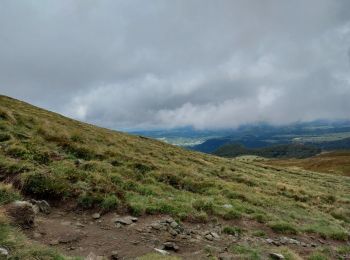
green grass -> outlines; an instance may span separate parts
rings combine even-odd
[[[77,206],[83,208],[96,208],[102,211],[115,210],[128,211],[133,215],[154,214],[169,214],[178,219],[196,222],[206,222],[215,217],[239,222],[245,220],[256,221],[279,233],[288,234],[314,233],[329,238],[348,240],[347,232],[350,228],[350,223],[347,214],[350,207],[350,177],[318,173],[305,170],[267,165],[265,161],[249,157],[230,159],[221,158],[190,151],[158,141],[101,128],[73,120],[4,96],[0,96],[0,126],[2,137],[0,144],[0,181],[6,181],[13,184],[20,194],[45,200],[66,200],[75,201]],[[2,200],[6,202],[12,198],[3,190]],[[226,204],[233,205],[227,208]]]

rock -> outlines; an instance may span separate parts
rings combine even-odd
[[[166,251],[161,249],[154,248],[155,251],[163,255],[169,255],[169,252]]]
[[[232,255],[228,253],[223,253],[221,254],[220,254],[218,258],[220,259],[218,260],[233,260],[234,259]]]
[[[38,239],[42,237],[42,235],[40,233],[34,232],[33,237],[34,239]]]
[[[176,252],[180,249],[179,248],[174,242],[166,242],[164,243],[163,244],[163,249],[167,250],[171,250]]]
[[[169,224],[175,221],[171,218],[169,218],[164,221]]]
[[[174,229],[170,228],[168,232],[172,235],[175,236],[179,235],[178,234]]]
[[[212,238],[218,239],[221,237],[215,232],[211,232],[210,234],[214,237]]]
[[[92,252],[88,253],[90,254],[83,260],[103,260],[103,257],[102,256],[98,256],[96,255]]]
[[[120,259],[119,256],[118,251],[114,250],[116,251],[112,251],[111,254],[110,258],[113,260],[117,260]]]
[[[178,227],[178,223],[174,221],[170,223],[170,225],[173,229],[174,228]]]
[[[6,249],[2,247],[0,247],[0,259],[7,259],[9,255],[9,251]]]
[[[230,209],[234,207],[230,204],[225,204],[224,203],[223,208]]]
[[[51,212],[51,208],[48,202],[44,200],[36,200],[32,199],[30,202],[37,207],[38,207],[39,211],[43,213],[48,214]]]
[[[125,225],[131,225],[132,223],[137,221],[138,219],[134,217],[129,216],[125,216],[127,217],[117,218],[113,221],[116,223],[119,223]]]
[[[85,225],[79,222],[77,222],[76,225],[77,227],[81,228],[85,227]]]
[[[34,226],[35,217],[36,215],[35,210],[33,204],[30,203],[26,201],[16,201],[12,203],[7,207],[7,212],[9,216],[13,221],[13,222],[22,227],[26,228],[30,228]]]
[[[102,216],[98,213],[94,213],[92,216],[93,219],[98,219]]]
[[[162,227],[163,226],[159,223],[155,222],[156,223],[152,223],[151,226],[152,228],[156,230],[160,230]]]
[[[205,235],[205,238],[210,241],[213,241],[214,237],[210,234],[206,234],[208,235]]]
[[[267,238],[266,241],[267,243],[272,244],[274,242],[273,239]]]
[[[54,246],[54,245],[58,245],[59,243],[59,241],[57,240],[51,240],[49,243],[49,245]]]
[[[284,260],[285,258],[282,254],[274,253],[270,253],[270,257],[273,259],[280,260]]]

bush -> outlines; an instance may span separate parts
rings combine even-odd
[[[103,199],[103,198],[100,197],[102,196],[90,194],[84,193],[80,195],[77,200],[78,206],[82,207],[84,209],[88,209],[92,208],[97,205],[102,203]]]
[[[189,222],[196,223],[204,223],[208,222],[208,216],[206,212],[202,211],[197,211],[193,213],[188,216],[187,219]]]
[[[0,142],[4,142],[10,140],[11,138],[11,136],[9,134],[5,133],[0,133]]]
[[[68,195],[69,183],[64,180],[65,179],[60,179],[56,178],[49,173],[39,173],[33,172],[25,175],[24,174],[24,178],[22,188],[24,193],[32,195],[39,198],[48,199],[60,199]]]
[[[105,211],[109,211],[117,208],[120,204],[120,200],[114,195],[108,195],[110,196],[105,197],[102,202],[101,205],[102,209]]]
[[[235,235],[240,235],[244,232],[243,231],[241,228],[237,227],[229,226],[227,226],[223,228],[222,232],[226,234]]]
[[[281,222],[279,223],[274,223],[270,224],[271,229],[276,232],[278,233],[287,234],[296,234],[298,233],[295,227],[288,223]]]
[[[25,159],[28,155],[28,150],[21,146],[17,145],[13,145],[9,147],[6,152],[7,154],[7,155],[11,156],[15,158],[20,158]]]
[[[8,185],[0,184],[0,205],[3,205],[19,199],[20,199],[20,196],[18,192],[14,190],[13,189],[11,185]]]
[[[240,219],[242,216],[243,215],[239,212],[232,209],[230,210],[229,211],[224,213],[222,217],[226,220]]]
[[[209,214],[213,214],[214,212],[214,203],[210,200],[200,199],[196,199],[198,200],[194,201],[192,205],[194,209],[195,209],[199,211],[203,211]]]

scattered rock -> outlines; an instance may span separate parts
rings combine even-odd
[[[213,236],[213,238],[218,239],[221,237],[215,232],[212,232],[209,234]]]
[[[282,254],[274,253],[270,253],[270,257],[273,259],[280,260],[284,260],[285,258]]]
[[[178,227],[178,223],[175,221],[174,221],[170,223],[170,226],[173,228],[177,228]]]
[[[125,216],[127,217],[117,218],[113,221],[116,223],[119,223],[125,225],[131,225],[132,223],[137,221],[138,219],[134,217],[129,216]]]
[[[9,251],[6,249],[2,247],[0,247],[0,259],[7,259],[9,255]]]
[[[90,254],[84,259],[87,260],[103,260],[103,257],[102,256],[98,256],[96,255],[92,252],[88,253]]]
[[[228,253],[223,253],[221,254],[220,254],[218,258],[220,259],[218,260],[233,260],[234,259],[232,255]]]
[[[156,223],[152,223],[151,226],[152,228],[156,230],[160,230],[162,227],[160,223],[154,222]]]
[[[30,203],[26,201],[16,201],[12,203],[7,207],[7,212],[10,217],[13,221],[15,223],[20,226],[24,228],[30,228],[34,226],[35,217],[36,215],[35,210],[33,204]]]
[[[56,240],[51,240],[49,243],[49,245],[54,246],[54,245],[58,245],[59,243],[59,241],[55,239]]]
[[[117,260],[120,259],[119,256],[118,251],[114,250],[116,251],[112,251],[111,254],[110,258],[113,260]]]
[[[94,213],[92,216],[93,219],[98,219],[102,216],[98,213]]]
[[[174,242],[166,242],[164,243],[163,244],[163,249],[166,250],[171,250],[176,252],[180,249],[179,248]]]
[[[173,230],[175,229],[170,228],[168,232],[172,235],[175,236],[179,235],[178,234],[177,231]]]
[[[169,255],[169,252],[166,251],[161,249],[154,248],[155,251],[163,255]]]
[[[44,200],[35,200],[33,199],[29,201],[31,202],[31,203],[37,207],[38,207],[39,211],[43,213],[48,214],[51,212],[51,208],[48,202]]]
[[[39,233],[35,232],[33,234],[33,238],[36,239],[38,239],[42,237],[43,236]]]
[[[214,237],[210,234],[206,234],[208,235],[205,235],[205,238],[210,241],[213,241]]]

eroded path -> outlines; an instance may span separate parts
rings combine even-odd
[[[37,215],[35,229],[25,231],[27,236],[41,243],[57,249],[67,255],[74,256],[87,256],[92,252],[96,255],[105,257],[109,259],[132,259],[150,253],[155,253],[157,249],[164,249],[164,243],[169,254],[178,256],[184,259],[206,259],[213,256],[223,259],[242,259],[241,251],[246,250],[245,254],[258,254],[267,260],[270,253],[288,253],[289,250],[301,256],[309,255],[313,251],[325,246],[337,246],[340,242],[323,240],[312,236],[282,236],[274,233],[262,224],[245,220],[205,224],[183,223],[179,224],[168,216],[163,215],[151,216],[146,216],[136,219],[120,216],[115,213],[111,213],[101,216],[95,216],[90,212],[79,212],[57,209],[53,209],[50,215],[42,214]],[[228,226],[239,228],[230,234],[222,232]],[[234,247],[242,249],[235,252]]]

